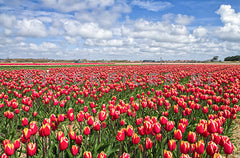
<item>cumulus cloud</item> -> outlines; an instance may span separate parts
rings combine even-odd
[[[82,1],[76,0],[43,0],[43,3],[46,7],[51,8],[64,12],[68,12],[79,11],[89,9],[100,8],[104,8],[110,6],[112,6],[114,4],[114,0],[80,0]]]
[[[146,0],[148,1],[134,0],[131,4],[135,6],[137,6],[141,8],[146,9],[150,11],[156,12],[164,10],[164,9],[172,7],[172,4],[170,2],[154,1],[150,0],[152,1]]]
[[[216,36],[220,38],[221,39],[231,41],[239,42],[240,40],[240,12],[236,13],[235,14],[235,10],[231,8],[231,5],[221,5],[221,7],[215,12],[221,16],[221,21],[222,21],[224,25],[223,27],[219,27],[216,31]]]
[[[36,19],[22,19],[24,20],[19,20],[17,23],[16,27],[18,30],[17,34],[22,35],[20,36],[35,37],[46,37],[47,35],[46,27],[45,26],[40,20]]]
[[[13,27],[13,26],[16,22],[16,17],[12,15],[2,14],[0,14],[0,25],[5,26],[3,27],[9,28]]]
[[[197,28],[193,30],[193,35],[199,37],[203,37],[207,35],[208,31],[207,29],[201,26],[197,27]]]
[[[194,19],[194,17],[193,16],[189,16],[180,14],[179,13],[175,19],[175,22],[178,24],[185,25],[189,25]]]
[[[112,32],[108,30],[105,30],[99,27],[98,24],[94,23],[84,23],[82,24],[77,21],[73,20],[68,20],[64,22],[64,28],[66,32],[69,36],[80,36],[84,38],[91,38],[104,39],[111,38],[112,36]]]

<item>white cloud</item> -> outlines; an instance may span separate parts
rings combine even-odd
[[[82,1],[76,0],[43,0],[43,3],[46,7],[51,8],[64,12],[69,12],[85,10],[89,9],[100,8],[104,8],[110,6],[112,6],[114,4],[114,0],[80,0]]]
[[[217,29],[215,33],[216,33],[216,36],[223,40],[239,42],[240,40],[240,11],[239,13],[235,13],[235,10],[231,8],[231,5],[221,5],[220,9],[215,13],[219,14],[221,17],[221,21],[223,22],[224,26]]]
[[[0,25],[5,26],[3,27],[9,28],[13,27],[13,26],[16,22],[16,17],[12,15],[2,14],[0,14]]]
[[[22,19],[24,20],[19,20],[17,23],[16,27],[18,30],[17,34],[22,35],[20,36],[33,37],[46,37],[47,35],[46,29],[44,24],[39,20],[35,19]]]
[[[82,24],[77,21],[73,20],[68,20],[64,22],[64,28],[66,32],[69,36],[80,36],[84,38],[92,38],[103,39],[107,39],[112,37],[112,32],[108,30],[105,30],[99,27],[98,24],[94,23],[86,23]]]
[[[152,11],[156,12],[161,11],[172,6],[173,5],[169,2],[155,1],[146,0],[148,1],[135,0],[133,1],[132,1],[131,5],[137,6],[141,8],[142,8]]]
[[[193,16],[189,16],[180,14],[178,14],[175,20],[176,23],[178,24],[185,25],[189,25],[194,19],[194,17]]]
[[[207,35],[208,31],[207,29],[201,26],[197,27],[197,28],[193,30],[193,35],[199,37],[203,37]]]

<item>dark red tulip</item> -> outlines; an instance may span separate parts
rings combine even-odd
[[[83,140],[83,139],[82,135],[77,135],[79,136],[76,136],[75,142],[77,145],[81,145],[81,144]]]
[[[188,154],[190,149],[190,144],[186,141],[181,141],[180,145],[180,149],[181,153],[186,154]]]

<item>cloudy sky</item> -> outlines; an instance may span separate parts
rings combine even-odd
[[[240,0],[171,0],[167,1],[151,0],[63,0],[0,0],[0,58],[40,58],[63,59],[103,59],[107,60],[114,59],[140,60],[144,59],[161,60],[179,60],[186,59],[203,60],[210,59],[216,55],[222,60],[227,56],[240,55]]]

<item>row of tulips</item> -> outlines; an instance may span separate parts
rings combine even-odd
[[[0,81],[0,114],[1,120],[0,127],[2,145],[0,151],[1,157],[19,157],[23,155],[35,157],[138,157],[162,157],[166,158],[177,157],[185,158],[192,157],[196,158],[209,156],[215,158],[227,156],[233,152],[234,146],[230,139],[230,135],[239,109],[240,89],[239,78],[240,67],[233,65],[150,65],[143,66],[112,66],[57,68],[50,68],[46,71],[37,69],[29,70],[24,69],[16,70],[4,70],[0,71],[1,76]],[[29,78],[25,76],[31,74]],[[202,74],[197,76],[193,74]]]

